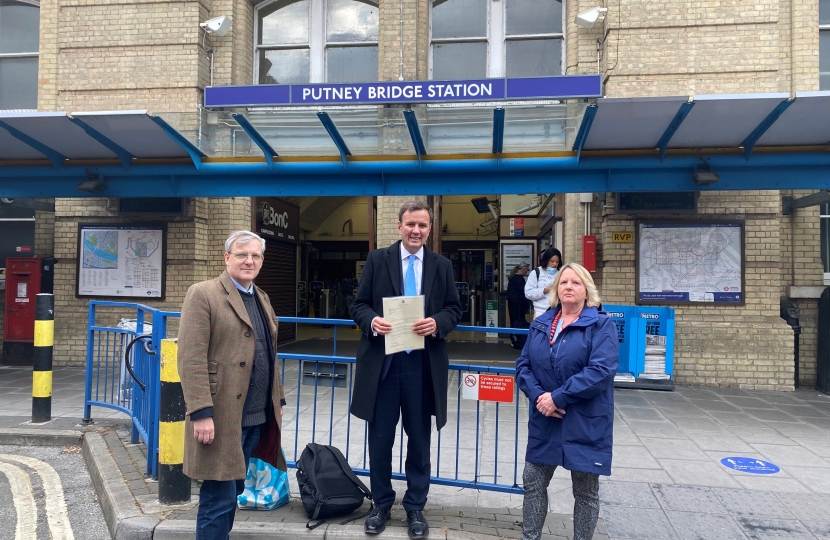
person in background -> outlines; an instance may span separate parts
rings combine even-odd
[[[550,307],[548,296],[553,288],[553,283],[559,268],[561,268],[563,263],[561,252],[555,248],[548,248],[543,253],[541,259],[541,265],[529,274],[524,290],[524,293],[527,299],[533,302],[534,312],[534,320],[542,314],[546,312]]]
[[[524,318],[529,306],[529,301],[525,296],[524,292],[525,284],[525,277],[529,271],[529,266],[526,262],[521,262],[510,272],[507,290],[507,299],[508,311],[511,325],[517,321]]]
[[[614,378],[619,362],[618,338],[614,322],[605,314],[599,312],[600,298],[590,273],[581,265],[570,263],[562,268],[556,277],[550,299],[552,308],[531,323],[528,338],[520,357],[516,362],[516,379],[520,388],[530,401],[531,407],[528,424],[528,439],[524,473],[523,540],[540,540],[548,508],[547,489],[557,465],[571,471],[574,500],[574,540],[590,540],[593,536],[599,513],[599,475],[611,475],[614,408]]]

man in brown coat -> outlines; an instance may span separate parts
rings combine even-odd
[[[226,239],[224,258],[227,270],[217,278],[196,284],[189,288],[182,308],[178,344],[178,366],[187,409],[185,438],[184,473],[189,477],[203,480],[197,517],[196,540],[226,540],[232,528],[239,494],[243,491],[249,458],[253,455],[285,471],[287,466],[280,450],[280,432],[282,409],[285,397],[279,372],[275,367],[277,328],[277,320],[267,295],[252,283],[263,265],[265,241],[257,235],[247,231],[235,231]]]

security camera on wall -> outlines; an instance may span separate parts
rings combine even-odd
[[[233,21],[228,17],[224,16],[214,18],[210,19],[200,24],[200,27],[204,28],[206,32],[221,37],[226,35],[230,29]]]
[[[598,21],[604,18],[607,8],[596,7],[576,15],[575,23],[579,26],[585,28],[593,28]]]

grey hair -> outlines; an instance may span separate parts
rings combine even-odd
[[[266,246],[265,240],[258,235],[249,231],[241,230],[230,233],[224,244],[225,253],[230,253],[235,244],[244,245],[253,240],[257,240],[260,241],[262,254],[264,254]]]
[[[569,263],[560,268],[554,280],[549,298],[551,306],[556,307],[560,302],[558,296],[558,286],[564,271],[569,269],[575,272],[585,287],[586,291],[586,295],[585,306],[590,307],[599,307],[602,303],[595,283],[589,271],[582,266],[576,263]]]
[[[427,204],[425,202],[412,200],[414,201],[409,201],[403,204],[399,211],[399,222],[402,222],[403,216],[406,212],[413,212],[423,210],[427,210],[429,215],[429,221],[432,225],[434,218],[433,211],[431,207]]]

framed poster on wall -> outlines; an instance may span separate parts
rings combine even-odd
[[[744,224],[740,222],[658,222],[637,222],[636,295],[636,304],[697,303],[715,303],[743,305],[745,301],[744,272]]]
[[[82,223],[78,225],[77,297],[151,298],[164,300],[165,291],[166,247],[166,224],[87,224]]]
[[[522,262],[527,263],[530,268],[534,268],[536,259],[534,251],[535,245],[535,240],[531,241],[514,241],[504,240],[500,242],[501,290],[506,291],[510,273],[516,265]]]

